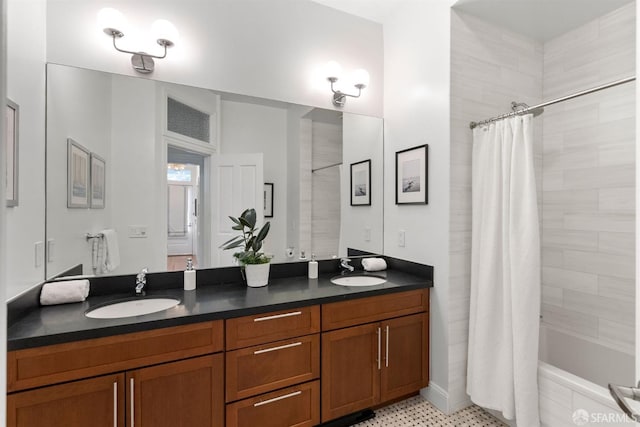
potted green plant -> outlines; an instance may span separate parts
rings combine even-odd
[[[238,261],[245,274],[247,285],[251,287],[259,287],[267,285],[268,281],[270,266],[270,257],[260,251],[270,228],[270,222],[266,222],[259,230],[256,227],[256,212],[254,208],[247,209],[237,218],[229,216],[233,223],[232,229],[241,233],[220,246],[222,249],[227,250],[238,248],[244,248],[233,255]]]

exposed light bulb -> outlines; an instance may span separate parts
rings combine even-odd
[[[152,32],[153,36],[158,40],[158,44],[164,45],[171,46],[176,43],[179,37],[179,34],[176,28],[170,21],[163,19],[158,19],[153,23],[152,28]]]
[[[359,89],[362,89],[368,86],[370,81],[370,77],[368,72],[366,70],[362,69],[356,69],[352,74],[352,79],[354,83],[354,86]]]
[[[334,81],[338,80],[341,76],[342,70],[340,65],[335,61],[330,61],[326,64],[325,69],[325,74],[327,79]]]
[[[103,8],[98,12],[97,20],[99,28],[109,35],[110,35],[114,32],[122,33],[125,25],[125,19],[123,14],[117,10],[112,8]]]

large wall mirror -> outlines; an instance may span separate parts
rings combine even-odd
[[[145,267],[154,272],[184,269],[187,256],[200,268],[233,265],[232,253],[217,248],[232,236],[230,216],[238,216],[244,208],[255,207],[261,222],[271,221],[271,229],[264,250],[273,256],[273,262],[297,261],[314,253],[319,260],[345,255],[349,249],[377,253],[383,252],[383,119],[274,101],[48,63],[47,68],[47,279],[74,268],[82,274],[108,275],[131,274]]]

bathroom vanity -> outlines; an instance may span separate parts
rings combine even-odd
[[[273,279],[265,289],[247,289],[242,283],[201,286],[193,293],[176,288],[161,290],[161,294],[181,297],[182,304],[165,312],[130,318],[105,320],[87,319],[83,313],[93,305],[114,296],[95,296],[98,301],[37,308],[10,326],[8,362],[8,426],[154,426],[314,426],[415,393],[428,384],[428,307],[431,278],[398,270],[387,270],[385,284],[358,288],[333,285],[330,280],[334,274],[321,274],[318,280],[299,276]]]

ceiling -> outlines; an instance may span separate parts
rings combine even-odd
[[[457,0],[453,7],[458,10],[477,16],[489,22],[541,41],[546,41],[566,32],[633,1],[634,0]],[[413,0],[312,0],[318,3],[373,21],[383,24],[400,6]]]

